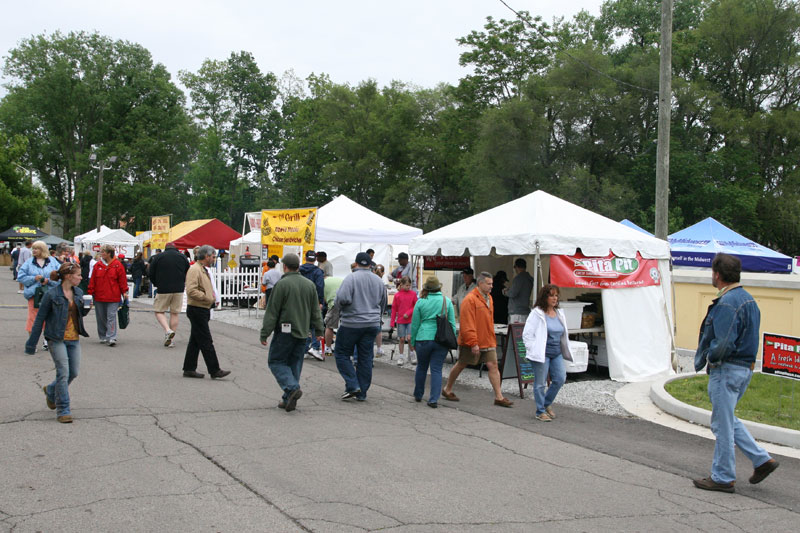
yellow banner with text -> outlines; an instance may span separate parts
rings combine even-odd
[[[262,210],[261,223],[261,234],[262,244],[270,247],[277,246],[301,246],[305,250],[314,249],[317,213],[317,208],[303,208],[299,209]]]

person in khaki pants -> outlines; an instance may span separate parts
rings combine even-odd
[[[459,359],[450,371],[446,385],[442,389],[441,396],[450,401],[460,401],[452,389],[460,373],[469,365],[485,363],[488,369],[489,379],[495,395],[494,405],[502,407],[511,407],[513,402],[503,396],[501,389],[501,378],[498,367],[496,348],[496,339],[494,331],[492,298],[490,294],[493,286],[493,276],[487,272],[481,272],[477,279],[477,286],[466,295],[460,306],[460,329],[458,338],[459,352]]]
[[[189,269],[186,276],[187,308],[186,314],[191,324],[190,338],[187,345],[183,367],[183,376],[190,378],[203,378],[205,375],[196,371],[199,352],[202,353],[210,378],[217,379],[228,376],[231,372],[220,368],[209,326],[210,316],[210,310],[215,304],[214,288],[207,268],[213,264],[216,257],[215,249],[209,245],[203,245],[195,256],[196,262]]]

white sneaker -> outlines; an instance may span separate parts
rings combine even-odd
[[[314,357],[316,359],[322,361],[324,360],[324,356],[321,354],[319,350],[312,348],[308,349],[308,353]]]
[[[108,340],[106,339],[102,339],[98,342],[100,342],[100,344],[107,344],[108,342]]]
[[[383,356],[384,356],[384,352],[382,348],[377,348],[375,354],[374,358],[379,358]]]
[[[413,355],[410,357],[410,361],[412,365],[417,365],[417,359],[415,355]]]
[[[166,346],[169,348],[174,348],[176,346],[174,342],[174,340],[170,340],[169,344]]]
[[[165,334],[164,345],[168,347],[172,341],[176,333],[172,330],[168,330]]]
[[[18,289],[17,294],[23,294],[24,292],[23,290],[19,290]]]
[[[44,340],[43,343],[43,350],[46,351],[48,350],[48,344],[47,340]]]
[[[112,347],[115,346],[117,342],[116,339],[111,339],[108,341],[108,345]]]
[[[327,356],[332,356],[333,354],[331,348],[326,346],[324,353]]]
[[[398,359],[397,364],[399,366],[403,366],[404,362],[405,362],[403,358],[402,357]]]

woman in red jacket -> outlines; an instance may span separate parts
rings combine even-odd
[[[91,276],[88,290],[94,299],[97,326],[100,342],[115,347],[117,340],[117,310],[128,289],[126,270],[119,260],[115,258],[115,251],[112,245],[103,245],[100,252],[101,260],[94,265]]]

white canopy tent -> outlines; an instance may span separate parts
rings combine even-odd
[[[412,238],[422,234],[422,230],[398,222],[376,213],[344,196],[340,195],[327,204],[319,208],[317,219],[315,249],[325,251],[334,268],[334,276],[346,276],[350,271],[350,266],[358,252],[371,248],[375,250],[374,262],[385,265],[388,271],[391,262],[396,254],[407,249],[407,245]],[[240,254],[249,246],[252,254],[260,247],[261,240],[260,231],[251,231],[239,239],[230,242],[231,251],[238,250]]]
[[[113,229],[106,226],[102,225],[99,232],[96,228],[73,238],[77,252],[93,251],[96,246],[107,244],[114,246],[117,254],[121,253],[127,256],[132,256],[135,252],[140,243],[133,235],[122,229]]]
[[[670,372],[673,348],[670,298],[669,247],[667,242],[644,234],[619,223],[541,191],[536,192],[413,239],[408,246],[411,254],[418,255],[475,256],[476,267],[494,264],[491,258],[504,257],[507,262],[521,256],[532,256],[534,278],[538,277],[537,263],[545,271],[549,272],[549,255],[573,255],[579,247],[585,256],[604,257],[611,253],[619,257],[635,258],[638,251],[644,259],[657,259],[661,276],[661,286],[601,290],[610,377],[619,381],[645,381]]]

